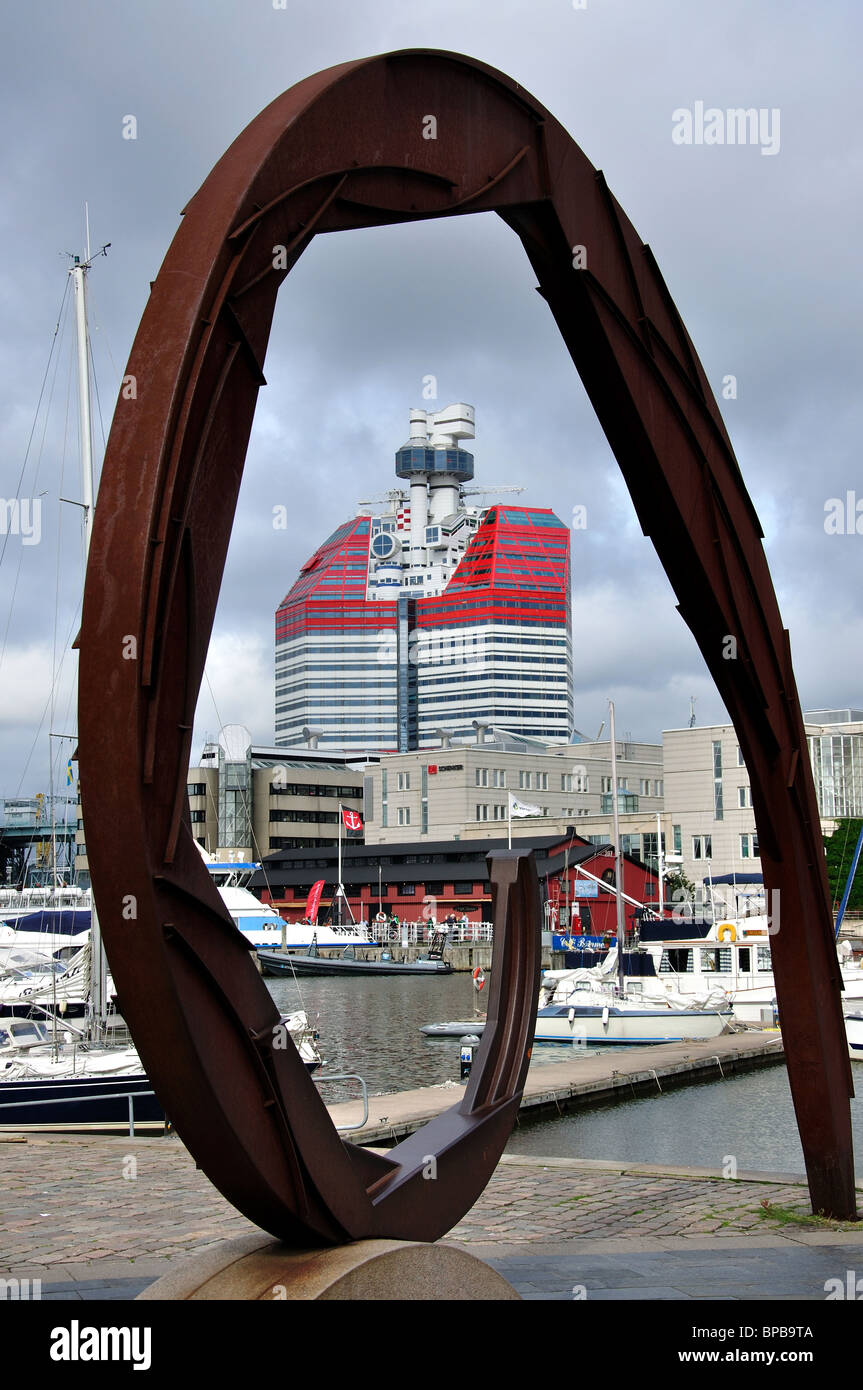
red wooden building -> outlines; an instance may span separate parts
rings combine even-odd
[[[491,903],[486,858],[487,852],[507,848],[505,839],[372,845],[342,844],[342,881],[355,921],[372,921],[379,911],[407,922],[435,920],[440,924],[451,914],[475,923],[491,919]],[[569,829],[565,834],[516,837],[513,847],[535,850],[546,929],[563,934],[614,934],[617,925],[613,851],[610,845],[594,845]],[[305,917],[307,897],[314,882],[324,880],[318,919],[324,920],[337,885],[337,849],[278,851],[266,858],[251,882],[251,888],[263,901],[270,902],[291,923]],[[624,856],[623,891],[628,897],[649,906],[657,904],[657,878],[654,871],[630,856]],[[629,926],[634,904],[625,903],[626,922]]]

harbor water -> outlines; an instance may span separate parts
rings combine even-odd
[[[803,1173],[804,1166],[785,1067],[781,1064],[637,1097],[608,1102],[518,1124],[507,1147],[507,1153],[708,1167],[720,1171],[730,1156],[740,1169]],[[321,1075],[360,1074],[372,1095],[459,1082],[459,1039],[427,1039],[418,1031],[423,1024],[472,1018],[476,996],[470,976],[455,974],[437,979],[332,977],[266,981],[277,1003],[287,1013],[303,1007],[321,1034],[318,1045],[325,1062]],[[852,1102],[857,1172],[863,1173],[863,1066],[851,1066],[859,1094]],[[531,1068],[571,1059],[574,1051],[570,1044],[538,1044],[534,1049]],[[358,1096],[356,1083],[322,1083],[321,1092],[327,1104]]]
[[[610,1102],[527,1123],[521,1121],[507,1145],[507,1153],[705,1167],[721,1172],[730,1156],[740,1170],[803,1174],[805,1170],[785,1065],[777,1065],[734,1074],[708,1082],[698,1082],[659,1093]],[[856,1172],[863,1176],[863,1066],[852,1064],[857,1094],[851,1103]]]

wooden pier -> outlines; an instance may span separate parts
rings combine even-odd
[[[753,1029],[702,1041],[687,1042],[585,1055],[575,1046],[571,1060],[531,1066],[520,1110],[520,1118],[529,1119],[551,1112],[652,1093],[657,1094],[672,1087],[713,1079],[719,1080],[732,1073],[785,1062],[780,1032],[772,1029]],[[464,1084],[448,1082],[434,1086],[369,1097],[369,1117],[363,1128],[344,1135],[360,1145],[379,1145],[403,1139],[456,1102]],[[357,1124],[362,1119],[362,1102],[357,1100],[327,1106],[335,1125]]]

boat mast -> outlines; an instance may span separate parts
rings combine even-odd
[[[86,296],[86,275],[94,259],[91,255],[88,210],[85,204],[86,250],[84,260],[75,255],[69,272],[73,281],[76,317],[81,477],[81,504],[84,516],[83,533],[84,567],[86,572],[92,529],[95,490],[93,461],[90,381],[90,361]],[[103,1026],[106,1019],[106,961],[94,898],[91,905],[90,998],[92,1021]],[[107,254],[106,244],[96,254]]]
[[[664,858],[662,842],[663,838],[661,815],[658,813],[656,818],[657,824],[658,881],[658,894],[659,916],[661,920],[664,916]]]
[[[613,701],[609,701],[611,756],[612,803],[613,821],[613,842],[615,858],[615,883],[618,965],[618,983],[621,994],[624,989],[624,936],[625,932],[623,902],[623,867],[620,843],[618,797],[616,766],[615,715]]]

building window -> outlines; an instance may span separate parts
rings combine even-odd
[[[206,812],[203,810],[193,810],[190,811],[190,817],[191,823],[196,824],[204,823],[206,819]]]
[[[737,766],[740,767],[746,766],[745,765],[744,759],[739,745],[736,750],[737,762]]]
[[[712,835],[700,835],[692,837],[692,857],[695,859],[712,859]]]
[[[521,771],[519,774],[519,786],[521,790],[531,790],[531,773],[528,771]]]
[[[639,807],[639,794],[619,791],[617,795],[618,805],[618,814],[638,812]],[[601,796],[600,812],[604,815],[609,815],[613,813],[613,794],[609,791]]]
[[[397,788],[399,791],[410,790],[410,772],[399,772],[397,775]]]
[[[560,781],[560,788],[561,792],[573,792],[573,774],[561,774]]]
[[[628,790],[628,777],[617,777],[617,784],[618,790],[624,791]]]
[[[714,797],[714,819],[722,820],[724,816],[723,805],[722,766],[721,741],[713,741],[712,745],[713,753]]]
[[[650,779],[640,779],[639,787],[641,795],[650,796]]]
[[[740,836],[740,850],[742,858],[760,858],[760,854],[758,836],[757,831],[750,834],[744,834]]]
[[[476,821],[487,821],[489,818],[489,805],[478,805],[476,807]]]
[[[682,855],[682,830],[680,825],[672,825],[673,843],[673,853],[676,855]]]
[[[477,767],[475,775],[475,786],[486,787],[489,785],[489,772],[488,768],[483,768]]]
[[[660,797],[664,795],[664,784],[662,779],[654,780],[654,796]]]
[[[495,787],[504,788],[506,787],[506,769],[494,769],[493,776],[493,784]]]
[[[496,820],[507,820],[507,806],[502,804],[496,804],[493,808],[493,818]]]
[[[537,790],[548,790],[548,772],[539,772],[537,775],[537,782],[536,786]]]
[[[453,893],[456,895],[472,895],[474,891],[474,886],[473,882],[453,882]]]
[[[190,797],[195,796],[206,796],[206,784],[195,783],[195,784],[187,784],[187,792]]]
[[[402,883],[400,886],[400,896],[416,896],[416,883]]]
[[[751,786],[740,786],[738,789],[738,807],[746,809],[752,809]]]
[[[397,811],[397,819],[399,825],[410,825],[410,807],[399,807]]]
[[[589,777],[584,773],[576,773],[575,780],[574,790],[581,793],[589,793]]]
[[[610,776],[603,776],[601,779],[601,793],[610,793],[612,789],[612,780]]]

